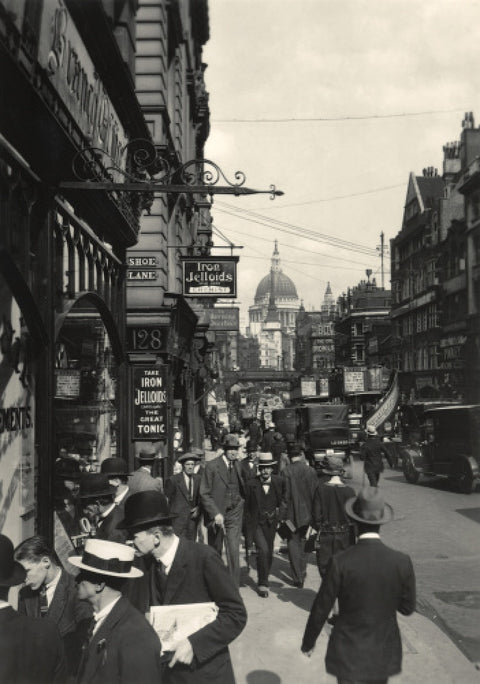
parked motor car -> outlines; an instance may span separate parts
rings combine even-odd
[[[402,463],[405,479],[410,483],[417,483],[421,475],[434,475],[446,477],[455,482],[462,493],[472,493],[480,479],[480,405],[453,405],[426,409],[422,415],[420,429],[420,438],[417,443],[411,443],[402,450]]]

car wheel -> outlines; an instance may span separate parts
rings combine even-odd
[[[407,482],[411,484],[415,484],[418,482],[420,475],[420,471],[416,468],[412,458],[409,454],[403,456],[403,470],[404,476]]]
[[[470,463],[466,459],[462,459],[459,464],[459,472],[457,478],[458,487],[460,492],[466,494],[471,494],[475,489],[476,485],[476,481],[474,476],[472,470]]]

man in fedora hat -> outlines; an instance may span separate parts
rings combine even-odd
[[[100,472],[105,475],[107,475],[109,484],[115,488],[114,502],[116,506],[123,509],[125,501],[130,492],[128,484],[128,471],[127,464],[124,459],[116,457],[111,457],[103,460],[101,464]],[[123,517],[123,510],[122,512],[122,519]]]
[[[126,539],[126,534],[117,528],[117,524],[123,519],[123,512],[115,504],[116,488],[109,484],[108,476],[103,473],[84,473],[80,481],[79,498],[83,513],[91,525],[91,535],[99,539],[123,543]]]
[[[36,684],[64,684],[67,676],[63,646],[57,627],[49,618],[42,619],[19,614],[8,602],[9,588],[23,584],[26,574],[21,564],[14,560],[14,548],[11,539],[0,533],[0,682],[7,684],[13,683],[26,684],[34,680]]]
[[[157,684],[161,681],[160,642],[156,633],[145,618],[122,594],[125,582],[129,579],[141,577],[143,572],[134,566],[134,549],[127,545],[96,539],[88,539],[82,555],[69,558],[69,562],[81,570],[76,579],[79,600],[88,602],[93,607],[93,620],[89,637],[84,646],[77,677],[78,684],[130,684],[135,681],[144,684]]]
[[[379,478],[384,469],[383,461],[383,457],[385,457],[391,468],[392,466],[391,456],[384,447],[376,429],[373,425],[367,424],[366,433],[367,438],[360,450],[360,456],[364,463],[364,471],[369,481],[370,485],[374,486],[378,485]]]
[[[227,645],[240,634],[246,623],[246,611],[238,590],[219,555],[207,545],[199,544],[175,535],[172,524],[174,514],[170,511],[166,497],[158,492],[147,491],[135,494],[127,499],[125,507],[125,519],[120,525],[129,530],[136,548],[143,556],[144,578],[139,581],[140,592],[129,594],[135,605],[144,612],[148,612],[151,606],[214,602],[218,609],[216,618],[189,636],[178,641],[174,646],[171,660],[163,675],[162,684],[234,684],[234,675]],[[131,584],[134,591],[136,582]]]
[[[238,460],[239,439],[233,434],[227,434],[223,443],[223,453],[205,464],[200,486],[200,497],[202,506],[205,512],[205,522],[208,532],[208,543],[215,548],[218,553],[222,554],[224,539],[226,544],[227,562],[230,571],[237,585],[240,585],[240,545],[242,528],[245,493],[245,485]]]
[[[381,525],[393,520],[393,510],[383,499],[377,488],[370,487],[361,491],[358,496],[349,499],[345,506],[347,515],[357,523],[358,537],[357,544],[331,557],[324,580],[313,604],[303,637],[301,651],[310,656],[323,626],[337,597],[339,604],[339,613],[330,636],[325,659],[327,672],[336,676],[339,683],[358,682],[386,683],[389,677],[401,672],[402,646],[396,615],[397,611],[404,615],[409,615],[415,610],[415,576],[410,556],[385,546],[380,539],[379,530]]]
[[[283,507],[287,540],[288,553],[293,583],[298,588],[303,588],[307,569],[307,562],[305,550],[306,533],[312,521],[312,513],[313,497],[317,484],[317,478],[314,469],[307,465],[302,447],[298,442],[290,442],[286,445],[290,462],[281,473],[284,480],[284,503]]]
[[[195,473],[195,467],[201,459],[200,455],[193,452],[188,452],[178,456],[177,461],[181,466],[181,471],[167,479],[165,485],[165,495],[167,496],[171,512],[176,516],[173,522],[173,528],[176,535],[184,537],[192,541],[196,541],[198,523],[200,516],[200,475]]]
[[[247,486],[245,508],[246,538],[254,540],[257,553],[258,593],[261,598],[268,598],[269,577],[273,558],[274,541],[282,503],[282,479],[273,473],[276,463],[271,453],[260,453],[257,464],[259,476],[247,480]]]
[[[75,676],[79,661],[82,641],[92,614],[91,607],[78,600],[75,579],[60,566],[56,554],[44,538],[40,536],[33,536],[21,543],[15,550],[15,560],[19,562],[26,572],[25,585],[19,592],[18,609],[19,613],[33,617],[48,617],[56,623],[64,646],[68,673]]]
[[[163,492],[163,485],[160,479],[152,476],[152,470],[157,454],[156,450],[150,446],[143,446],[137,454],[137,458],[140,464],[137,470],[129,476],[128,482],[129,492],[130,495],[140,491],[148,491],[150,490]]]

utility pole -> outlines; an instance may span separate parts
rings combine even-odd
[[[381,266],[381,284],[382,290],[384,287],[384,255],[385,251],[384,238],[384,232],[382,231],[380,235],[380,246],[376,248],[380,252]]]

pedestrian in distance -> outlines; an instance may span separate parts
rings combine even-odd
[[[328,458],[327,460],[324,453],[314,453],[313,462],[313,466],[317,475],[318,484],[328,482],[331,476],[330,474],[325,472],[325,468],[328,463]]]
[[[107,475],[109,484],[115,488],[114,504],[122,510],[126,499],[130,493],[128,482],[128,469],[127,464],[124,459],[116,457],[112,457],[103,460],[101,464],[100,471],[103,474]],[[122,519],[123,517],[123,510],[122,512]]]
[[[355,492],[350,486],[346,485],[342,477],[344,473],[344,465],[342,457],[325,456],[322,463],[323,473],[330,478],[325,482],[319,483],[315,492],[313,502],[313,526],[318,532],[315,545],[317,565],[320,576],[324,580],[329,561],[332,555],[347,548],[355,541],[353,525],[346,512],[345,505],[347,501],[355,496]]]
[[[384,470],[383,457],[385,457],[390,466],[393,466],[390,455],[383,445],[379,437],[376,429],[372,425],[367,425],[366,432],[366,441],[362,446],[360,452],[360,457],[364,462],[364,472],[368,479],[371,486],[377,486],[379,481],[380,475]]]
[[[173,528],[176,535],[180,537],[184,537],[192,541],[196,541],[197,529],[200,517],[200,484],[201,476],[195,473],[195,467],[201,460],[201,456],[192,452],[188,452],[179,456],[177,460],[181,467],[181,471],[167,479],[165,483],[165,494],[168,500],[170,509],[175,516],[173,520]]]
[[[205,512],[205,524],[207,528],[208,542],[221,556],[225,540],[228,567],[237,586],[240,584],[240,546],[242,529],[245,494],[245,485],[237,458],[239,445],[237,435],[229,434],[224,441],[222,454],[206,463],[202,476],[200,487],[200,493],[201,505]]]
[[[49,545],[46,539],[40,536],[33,536],[20,544],[15,551],[15,560],[21,564],[26,573],[25,586],[20,589],[18,601],[18,612],[29,617],[48,617],[56,624],[64,646],[68,675],[75,676],[81,653],[81,645],[92,616],[91,607],[78,599],[74,577],[62,568],[53,549]]]
[[[100,473],[84,473],[80,481],[79,499],[83,514],[87,519],[90,525],[90,536],[100,539],[122,543],[127,539],[125,533],[117,528],[117,524],[123,519],[123,510],[115,505],[116,488],[109,484],[108,475]]]
[[[250,442],[250,445],[255,451],[258,450],[262,439],[262,430],[259,423],[255,417],[247,429],[246,435]]]
[[[325,578],[314,601],[306,626],[301,647],[302,652],[310,656],[320,633],[336,599],[339,605],[339,613],[332,630],[328,644],[325,660],[327,673],[337,677],[339,684],[358,682],[386,684],[388,678],[401,672],[402,647],[396,612],[409,616],[415,610],[415,575],[410,557],[383,544],[379,534],[380,526],[393,520],[393,510],[389,504],[385,503],[377,488],[366,487],[357,496],[348,500],[345,506],[347,514],[357,525],[358,540],[355,545],[331,557]]]
[[[65,684],[67,674],[63,644],[56,625],[50,618],[39,618],[27,616],[16,611],[8,602],[10,589],[23,583],[26,577],[25,570],[19,562],[14,560],[14,546],[7,536],[0,534],[0,682],[7,684],[45,684]]]
[[[237,588],[222,560],[216,551],[207,545],[193,542],[175,535],[172,524],[175,515],[170,511],[166,497],[160,493],[148,491],[135,494],[127,500],[125,508],[125,519],[120,525],[129,530],[136,548],[141,553],[145,575],[139,582],[140,590],[134,598],[135,604],[144,612],[149,611],[151,606],[192,604],[214,602],[218,609],[215,619],[186,637],[182,637],[172,645],[171,658],[162,675],[162,684],[231,684],[235,682],[228,646],[243,630],[247,618],[245,608]]]
[[[76,578],[79,599],[88,603],[94,610],[88,637],[85,641],[77,678],[77,684],[130,684],[137,682],[144,684],[157,684],[161,681],[160,642],[158,636],[146,619],[122,594],[127,579],[142,577],[142,571],[133,567],[134,549],[127,545],[96,539],[88,539],[82,556],[73,556],[68,560],[81,571]]]
[[[284,524],[279,528],[287,541],[287,545],[293,584],[298,588],[303,588],[307,569],[307,561],[305,549],[306,536],[312,521],[313,496],[318,483],[315,471],[305,461],[301,445],[296,442],[290,442],[287,446],[290,462],[281,473],[284,480],[284,502],[282,507],[284,518]]]
[[[272,452],[272,445],[274,440],[275,430],[275,425],[273,422],[269,422],[267,428],[262,437],[260,449],[263,452]]]
[[[150,490],[162,492],[163,488],[162,482],[159,478],[153,477],[152,472],[154,463],[157,457],[157,451],[152,447],[142,447],[137,455],[139,466],[137,470],[129,476],[128,483],[129,491],[129,495],[142,491],[148,491]]]
[[[273,558],[274,543],[277,526],[281,516],[282,496],[282,480],[280,476],[272,474],[276,463],[270,453],[260,453],[258,461],[258,476],[247,481],[247,488],[245,509],[246,513],[246,525],[248,537],[254,541],[257,553],[258,595],[263,598],[267,598],[269,594],[269,579]]]

